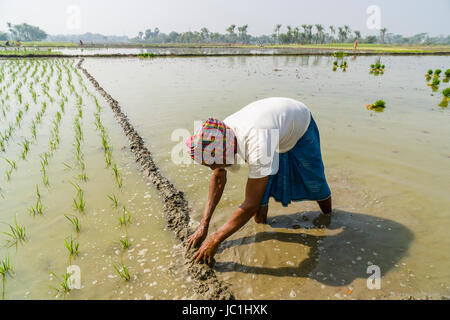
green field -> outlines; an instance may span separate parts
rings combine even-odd
[[[409,45],[387,44],[359,44],[356,50],[353,49],[353,43],[302,44],[266,44],[262,45],[230,43],[165,43],[161,44],[149,43],[131,43],[88,44],[84,44],[82,48],[250,48],[285,49],[302,51],[303,50],[314,51],[316,48],[318,52],[329,51],[333,51],[350,50],[356,53],[381,53],[416,54],[439,53],[447,54],[450,53],[450,45],[423,45],[419,44]],[[17,50],[12,50],[14,47],[10,47],[6,51],[5,42],[1,40],[0,45],[0,56],[16,55],[27,56],[57,55],[59,53],[51,51],[51,48],[75,48],[80,46],[76,43],[62,42],[23,42],[20,47],[16,47]]]

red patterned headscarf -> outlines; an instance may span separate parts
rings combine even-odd
[[[190,156],[196,162],[204,164],[211,164],[215,163],[218,164],[229,163],[231,159],[234,159],[235,137],[233,132],[226,124],[219,120],[214,118],[208,118],[203,124],[202,126],[194,135],[187,139],[186,144],[190,149]],[[225,155],[227,160],[225,160]],[[226,156],[224,153],[225,150]]]

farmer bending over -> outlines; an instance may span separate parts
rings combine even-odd
[[[269,197],[272,197],[286,207],[292,201],[317,200],[323,215],[329,215],[332,210],[331,192],[325,177],[320,148],[319,131],[309,109],[301,102],[288,98],[273,97],[253,102],[226,118],[223,122],[210,117],[195,134],[187,140],[186,144],[190,149],[190,156],[197,162],[209,167],[213,170],[209,185],[208,198],[201,223],[195,232],[189,239],[187,250],[200,244],[205,240],[212,215],[222,195],[226,182],[227,170],[236,170],[236,154],[249,165],[249,174],[246,186],[244,202],[238,207],[230,219],[204,242],[194,256],[195,262],[201,261],[210,263],[222,242],[248,222],[252,215],[257,223],[266,223]]]

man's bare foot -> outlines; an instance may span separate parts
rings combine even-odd
[[[331,195],[330,197],[324,200],[318,201],[317,202],[323,214],[327,215],[331,215],[332,209],[332,200]]]
[[[319,228],[328,228],[331,222],[331,213],[327,213],[327,214],[322,213],[317,217],[313,220],[314,227],[315,226]]]
[[[267,222],[267,220],[268,206],[260,206],[257,212],[255,213],[254,218],[255,222],[257,223],[266,224]]]

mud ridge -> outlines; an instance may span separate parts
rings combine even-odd
[[[164,213],[169,228],[174,232],[176,237],[185,247],[187,243],[188,237],[192,232],[189,228],[190,209],[183,193],[176,188],[161,172],[153,160],[150,152],[146,147],[144,141],[130,123],[127,117],[122,111],[118,102],[102,88],[96,80],[82,65],[83,59],[76,64],[99,93],[103,96],[110,106],[113,111],[115,118],[123,130],[129,141],[131,152],[134,154],[136,162],[141,166],[141,170],[144,177],[154,185],[162,198],[164,206]],[[194,281],[194,290],[206,299],[235,299],[228,285],[218,279],[216,273],[208,266],[204,264],[191,264],[192,251],[185,256],[185,263],[189,274]]]

